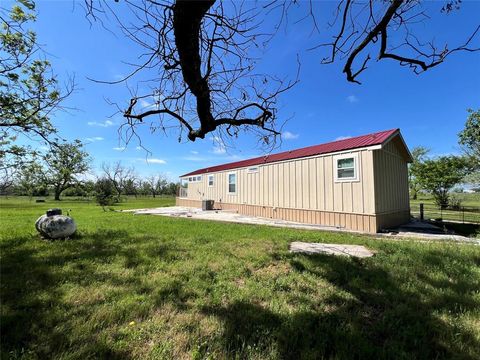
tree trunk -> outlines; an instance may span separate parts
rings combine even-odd
[[[57,187],[56,186],[54,196],[54,200],[59,201],[60,201],[60,199],[61,189]]]
[[[196,97],[197,107],[197,112],[200,122],[200,129],[193,133],[191,132],[187,135],[191,141],[195,141],[196,136],[203,139],[205,134],[215,129],[214,119],[211,113],[211,105],[210,90],[207,79],[202,76],[201,69],[200,44],[199,41],[201,23],[205,15],[215,2],[215,0],[190,1],[178,0],[175,4],[173,11],[173,25],[176,44],[183,77],[191,92]]]

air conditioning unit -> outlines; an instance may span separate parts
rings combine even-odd
[[[203,211],[212,210],[214,209],[214,200],[202,200],[202,209]]]

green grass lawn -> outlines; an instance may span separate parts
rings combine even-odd
[[[13,198],[0,200],[1,284],[1,359],[101,359],[105,358],[146,359],[299,359],[338,358],[431,359],[435,358],[480,359],[480,247],[472,245],[379,240],[367,236],[232,224],[104,211],[93,203],[78,201],[49,202],[41,204]],[[34,228],[34,222],[47,207],[59,206],[70,210],[78,225],[78,234],[72,240],[48,242],[40,239]],[[374,257],[360,260],[341,257],[290,254],[287,247],[291,241],[362,244],[378,252]],[[130,199],[116,208],[173,205],[173,199]]]
[[[456,193],[452,196],[461,200],[461,206],[472,207],[480,207],[480,193]],[[423,203],[431,205],[436,204],[432,196],[427,194],[420,194],[416,200],[410,200],[411,204],[416,204]]]
[[[468,222],[480,224],[480,193],[455,193],[457,194],[452,195],[461,201],[462,211],[448,209],[442,210],[436,205],[432,195],[421,195],[415,200],[410,200],[411,209],[413,216],[419,216],[419,204],[424,203],[424,213],[426,219],[438,219],[440,218],[446,221],[464,222]]]

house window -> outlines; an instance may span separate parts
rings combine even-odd
[[[258,167],[252,167],[248,168],[248,173],[254,173],[258,172]]]
[[[355,180],[357,179],[356,158],[356,157],[351,156],[353,157],[346,157],[337,159],[337,170],[336,177],[338,181]]]
[[[192,176],[194,177],[189,177],[188,181],[191,182],[197,182],[201,181],[202,177],[203,176]]]
[[[214,175],[208,175],[208,186],[211,187],[214,185]]]
[[[228,193],[232,194],[236,193],[236,175],[235,173],[231,173],[229,174],[228,175]]]

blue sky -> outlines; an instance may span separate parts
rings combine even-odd
[[[372,62],[371,66],[361,77],[362,85],[348,83],[342,73],[343,61],[330,65],[320,65],[321,54],[305,50],[319,41],[311,37],[311,24],[301,23],[279,32],[264,53],[258,67],[281,76],[293,76],[296,70],[295,61],[298,52],[302,62],[300,83],[281,98],[281,117],[291,118],[286,125],[281,151],[391,128],[400,128],[410,148],[421,145],[431,148],[434,155],[458,152],[457,134],[463,127],[466,117],[466,108],[480,108],[480,53],[456,53],[443,64],[419,76],[391,61]],[[258,155],[260,151],[252,146],[252,139],[246,135],[236,141],[235,147],[226,151],[212,142],[211,138],[193,143],[178,143],[176,135],[165,136],[142,131],[143,145],[153,153],[147,158],[145,151],[137,149],[138,143],[134,140],[124,149],[117,132],[122,117],[108,117],[116,111],[104,99],[121,102],[130,99],[126,87],[92,83],[87,78],[114,80],[129,72],[129,67],[122,62],[134,60],[139,53],[138,47],[116,32],[114,24],[108,26],[114,33],[106,31],[98,24],[91,26],[84,16],[84,10],[72,1],[37,1],[38,20],[35,26],[39,39],[61,80],[74,73],[79,90],[68,99],[68,105],[78,110],[57,113],[54,120],[64,137],[70,139],[78,138],[88,143],[87,148],[94,159],[93,168],[97,169],[102,162],[122,161],[125,165],[134,166],[141,176],[162,172],[173,178],[181,174],[198,168]],[[461,44],[478,23],[480,1],[465,1],[459,13],[447,16],[436,10],[434,19],[418,29],[426,39],[433,35],[440,45],[444,39],[454,44]],[[335,2],[315,2],[321,19],[328,19]],[[440,8],[439,2],[432,2],[426,5]]]

